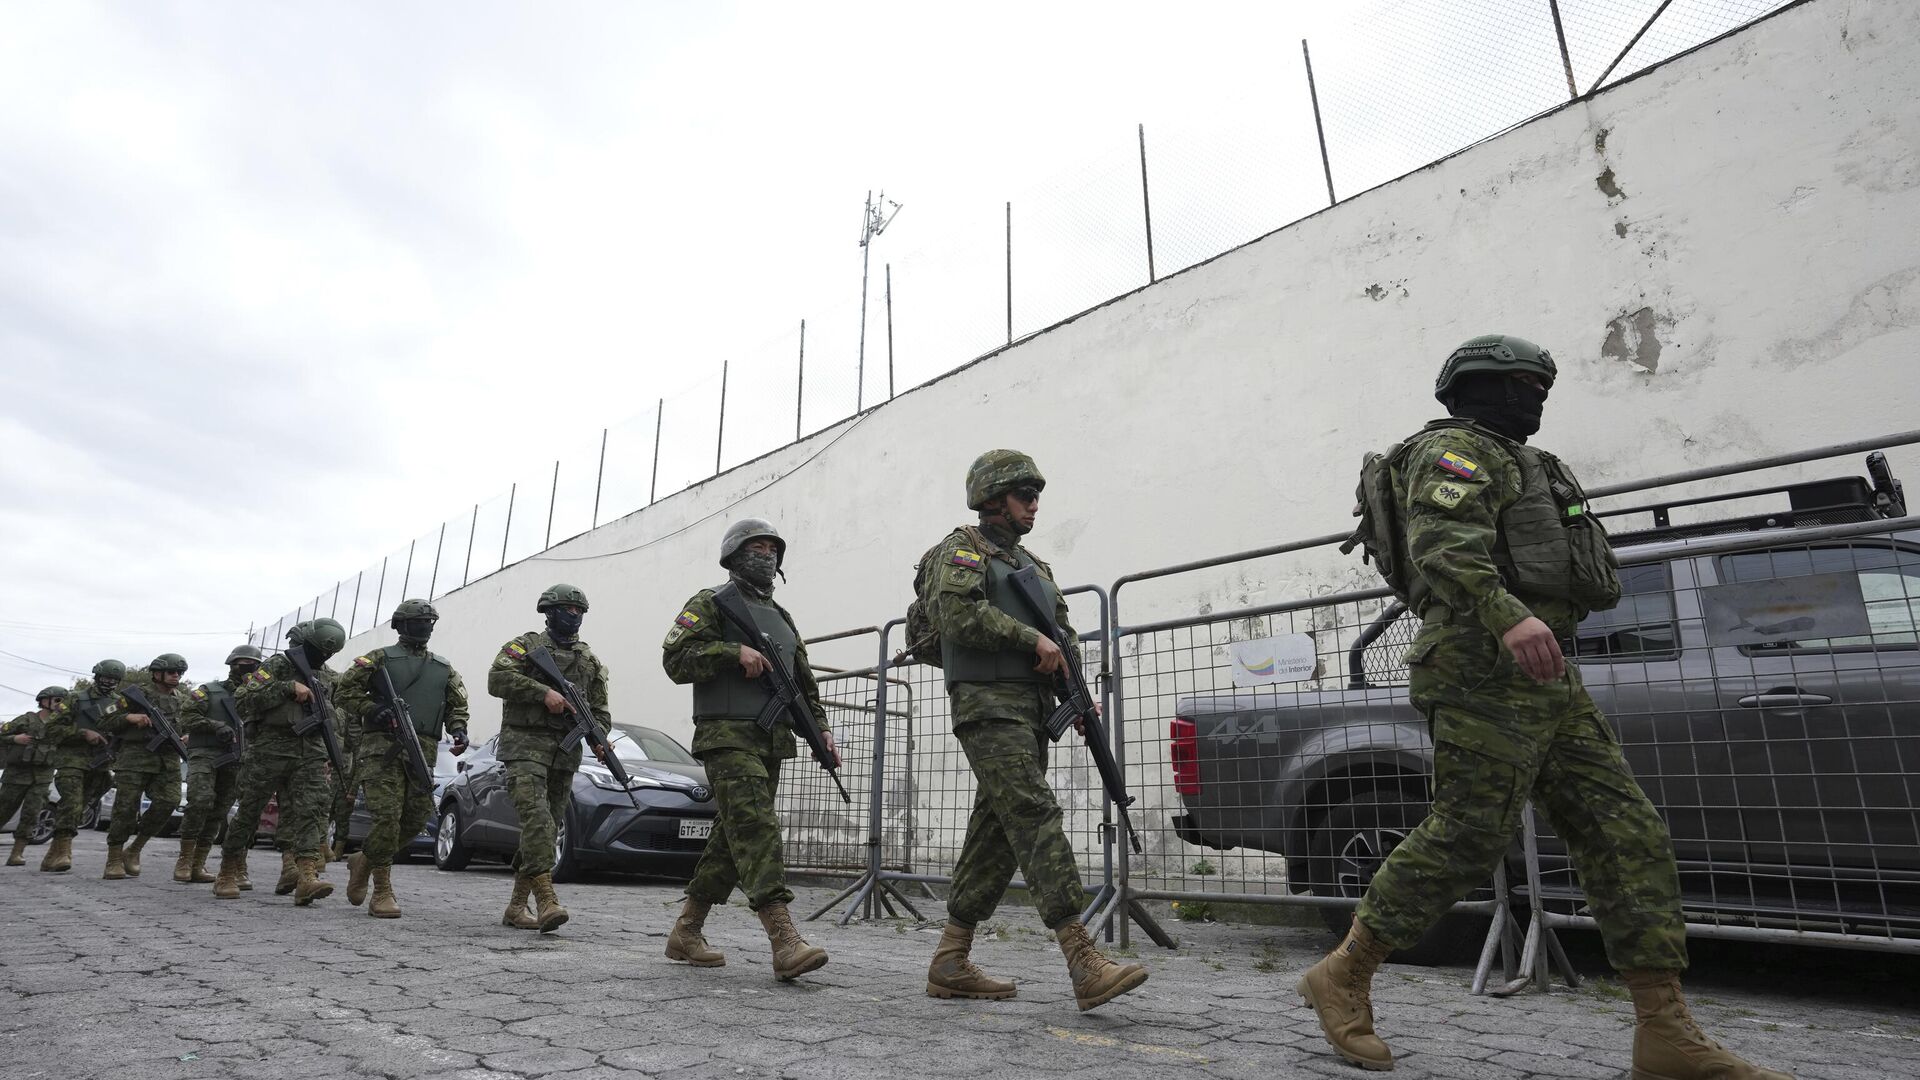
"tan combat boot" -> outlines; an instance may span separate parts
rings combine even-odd
[[[140,854],[149,838],[145,836],[136,835],[132,841],[125,846],[124,853],[124,865],[126,876],[137,878],[141,873]]]
[[[381,866],[372,868],[371,873],[373,886],[371,900],[368,907],[369,915],[378,918],[396,919],[402,917],[402,912],[391,885],[391,866]]]
[[[989,977],[968,959],[975,930],[949,921],[937,946],[928,970],[926,991],[928,996],[940,998],[987,999],[1007,999],[1017,996],[1014,983]]]
[[[24,866],[26,862],[25,857],[25,852],[28,845],[29,836],[25,831],[17,828],[14,834],[14,839],[10,854],[6,861],[5,866]]]
[[[1392,1052],[1374,1031],[1370,991],[1371,977],[1392,950],[1377,940],[1370,930],[1355,916],[1348,934],[1334,951],[1304,974],[1295,989],[1316,1012],[1327,1040],[1342,1058],[1365,1069],[1383,1071],[1393,1069]]]
[[[63,834],[53,836],[39,869],[43,872],[68,872],[72,864],[71,837]]]
[[[1632,1058],[1631,1080],[1793,1080],[1789,1074],[1753,1065],[1729,1051],[1705,1034],[1691,1015],[1681,991],[1678,973],[1672,971],[1622,970],[1622,980],[1632,995],[1637,1019]]]
[[[716,967],[725,965],[725,955],[710,947],[703,936],[704,923],[711,905],[688,896],[666,942],[665,955],[671,960],[684,962],[696,967]]]
[[[299,874],[295,859],[292,850],[281,850],[282,868],[274,890],[276,895],[286,895],[292,893],[298,884]]]
[[[237,887],[239,891],[251,891],[253,887],[248,872],[248,865],[247,852],[243,849],[235,856],[235,877],[237,881]],[[227,860],[223,852],[222,865],[223,871]]]
[[[109,844],[107,858],[103,876],[103,880],[119,880],[127,877],[125,862],[125,853],[122,845]]]
[[[768,903],[757,912],[772,945],[774,974],[778,980],[789,981],[826,965],[829,958],[825,950],[808,944],[800,935],[791,918],[786,903]]]
[[[502,917],[502,925],[512,928],[524,930],[540,930],[540,922],[528,911],[528,903],[531,887],[531,879],[516,873],[513,890],[509,905]]]
[[[226,900],[238,898],[240,890],[239,883],[240,867],[244,865],[244,855],[237,859],[223,853],[220,869],[214,885],[213,894],[215,898]]]
[[[187,884],[191,883],[193,861],[197,852],[197,844],[183,840],[180,845],[179,853],[173,873],[173,880],[177,883]]]
[[[194,856],[194,860],[189,873],[189,883],[198,884],[210,883],[216,880],[215,875],[208,872],[206,864],[212,848],[210,843],[197,845]]]
[[[1119,965],[1108,959],[1097,948],[1081,922],[1076,919],[1061,926],[1055,933],[1067,962],[1077,1004],[1081,1011],[1090,1010],[1136,988],[1147,980],[1149,974],[1143,966],[1136,964]]]
[[[330,862],[344,861],[347,857],[346,848],[346,843],[343,839],[342,841],[336,841],[332,846],[325,861]]]
[[[550,933],[569,920],[569,913],[560,904],[553,888],[551,873],[543,873],[530,879],[530,885],[533,896],[537,903],[537,929],[542,933]]]
[[[354,854],[348,858],[349,876],[346,892],[346,897],[350,905],[359,906],[367,897],[370,867],[364,852]]]
[[[294,903],[298,906],[308,906],[315,900],[324,898],[332,894],[333,888],[332,883],[318,879],[319,858],[302,857],[295,860],[297,878],[294,893]]]

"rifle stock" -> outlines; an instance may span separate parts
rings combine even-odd
[[[824,733],[807,703],[795,676],[768,636],[759,629],[746,610],[733,583],[729,582],[713,592],[716,606],[722,614],[766,659],[767,671],[758,678],[770,698],[755,721],[762,730],[771,731],[783,716],[787,717],[794,731],[806,742],[814,759],[828,774],[845,803],[851,803],[851,798],[838,775],[840,764],[837,755],[828,748]]]
[[[226,694],[219,697],[218,704],[232,732],[231,742],[228,750],[214,761],[215,768],[236,764],[244,760],[246,748],[246,737],[244,721],[238,716],[231,694]]]
[[[528,652],[527,658],[542,682],[565,697],[568,711],[575,717],[571,728],[561,742],[562,750],[572,749],[584,740],[629,797],[630,802],[637,811],[641,809],[633,790],[630,776],[598,725],[590,706],[577,686],[564,677],[546,646],[538,646]]]

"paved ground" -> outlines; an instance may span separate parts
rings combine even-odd
[[[1020,998],[998,1003],[939,1002],[922,995],[924,968],[938,929],[895,923],[804,928],[834,955],[830,966],[792,986],[771,979],[763,934],[743,905],[715,913],[709,938],[729,955],[727,967],[700,971],[665,962],[660,953],[679,895],[672,885],[611,878],[561,889],[575,921],[546,938],[497,925],[510,882],[499,867],[450,874],[411,864],[394,874],[407,917],[376,922],[335,896],[303,911],[262,887],[231,903],[170,880],[172,840],[155,845],[140,880],[103,882],[101,834],[83,834],[75,872],[55,877],[29,868],[0,870],[0,1076],[148,1080],[211,1077],[546,1077],[796,1078],[1034,1076],[1074,1078],[1364,1076],[1331,1056],[1290,990],[1294,976],[1327,942],[1318,930],[1180,923],[1177,953],[1143,947],[1153,978],[1141,991],[1087,1015],[1075,1010],[1056,948],[1029,910],[1008,910],[975,954],[993,972],[1019,980]],[[1718,948],[1693,981],[1698,1014],[1709,1028],[1758,1058],[1810,1079],[1920,1076],[1920,963],[1808,950]],[[1618,1077],[1624,1074],[1631,1009],[1611,984],[1500,1001],[1468,995],[1466,971],[1391,966],[1377,983],[1377,1003],[1406,1077]]]

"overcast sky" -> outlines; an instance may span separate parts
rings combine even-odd
[[[0,705],[28,708],[27,694],[110,655],[133,664],[179,650],[203,680],[244,633],[518,482],[542,487],[556,457],[570,462],[556,538],[582,529],[600,428],[613,427],[608,508],[623,513],[644,501],[654,400],[668,398],[662,494],[711,471],[720,363],[731,361],[726,465],[791,438],[796,322],[808,318],[808,430],[853,411],[861,199],[876,186],[907,205],[875,250],[896,265],[903,389],[1003,338],[1003,203],[1016,203],[1017,334],[1143,283],[1135,125],[1144,122],[1155,154],[1156,239],[1161,273],[1309,213],[1325,200],[1297,43],[1312,36],[1329,115],[1373,118],[1331,134],[1343,196],[1548,104],[1559,76],[1540,2],[1390,3],[1363,35],[1330,21],[1339,5],[1272,1],[1249,4],[503,4],[0,3],[0,671]],[[1371,76],[1430,43],[1434,12],[1469,11],[1439,24],[1525,54],[1526,94],[1421,114],[1421,123],[1395,126],[1409,99]],[[1610,26],[1573,26],[1583,83],[1594,77]],[[885,396],[884,359],[873,342],[863,399]],[[1768,4],[1724,0],[1709,5],[1728,26]],[[1616,0],[1609,16],[1657,4]]]

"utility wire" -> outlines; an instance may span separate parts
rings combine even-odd
[[[0,650],[0,656],[5,656],[38,667],[75,676],[80,676],[84,673],[58,665],[48,663],[4,650]]]

